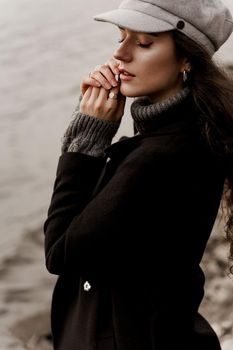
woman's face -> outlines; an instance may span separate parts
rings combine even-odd
[[[113,57],[120,62],[119,68],[121,72],[120,78],[121,80],[121,93],[128,97],[149,96],[152,101],[155,102],[165,99],[182,88],[182,73],[185,68],[185,59],[180,60],[176,57],[174,40],[172,34],[169,32],[165,32],[157,34],[147,34],[138,32],[134,32],[127,29],[119,28],[120,32],[120,44]]]

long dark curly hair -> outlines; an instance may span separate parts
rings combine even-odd
[[[233,261],[233,79],[228,71],[219,67],[206,50],[182,33],[178,31],[172,31],[175,43],[177,57],[186,57],[191,65],[191,70],[188,76],[187,83],[191,90],[195,102],[201,113],[202,119],[203,131],[212,150],[218,154],[223,159],[226,166],[226,177],[222,200],[222,207],[224,211],[226,237],[230,244],[229,255],[230,261]],[[233,266],[231,266],[231,271],[233,274]]]

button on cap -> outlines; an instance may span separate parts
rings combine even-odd
[[[85,291],[89,291],[91,288],[91,284],[87,281],[86,281],[83,286],[84,290]]]
[[[185,22],[183,20],[179,20],[177,23],[177,29],[182,30],[185,26]]]

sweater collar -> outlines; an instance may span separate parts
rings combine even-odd
[[[148,97],[142,97],[138,98],[132,103],[131,108],[131,112],[134,123],[135,129],[141,134],[152,131],[155,127],[168,122],[169,116],[173,115],[179,105],[187,98],[190,93],[188,86],[175,94],[171,96],[165,100],[161,102],[156,103],[152,104]]]
[[[136,147],[137,144],[140,144],[151,137],[171,136],[170,137],[180,134],[191,135],[195,133],[195,137],[200,136],[200,123],[199,112],[193,99],[192,94],[188,92],[186,96],[181,97],[181,99],[175,103],[171,103],[169,107],[165,108],[159,113],[149,113],[149,117],[145,119],[145,125],[143,122],[144,128],[142,133],[138,133],[132,137],[122,137],[119,141],[114,143],[105,149],[106,156],[111,158],[113,156],[122,158],[127,153]],[[145,106],[156,106],[146,98],[139,98],[132,103],[140,108]],[[137,126],[142,130],[139,125],[142,123],[138,121]],[[139,109],[136,108],[138,115],[140,117]],[[147,101],[147,104],[142,104],[142,101]],[[135,114],[133,110],[133,116],[131,117],[135,118]],[[154,107],[147,107],[150,108]]]

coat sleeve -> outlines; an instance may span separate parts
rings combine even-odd
[[[51,202],[48,211],[48,215],[44,225],[45,243],[45,248],[46,266],[51,273],[60,274],[64,268],[66,232],[73,219],[81,212],[88,202],[97,183],[100,175],[105,165],[105,159],[94,157],[76,152],[67,152],[60,156],[58,164]]]
[[[150,264],[155,268],[164,252],[178,264],[182,265],[184,260],[200,259],[216,215],[222,190],[222,182],[218,175],[210,177],[215,168],[203,158],[201,163],[200,157],[180,156],[158,154],[139,147],[120,160],[111,160],[105,164],[105,160],[78,153],[64,153],[60,158],[50,207],[48,213],[48,217],[44,225],[46,266],[51,273],[60,274],[64,271],[88,275],[92,272],[95,276],[103,274],[113,274],[122,271],[130,274],[132,270],[147,269]],[[93,197],[92,193],[104,167],[104,176],[99,190]],[[182,244],[188,240],[190,249],[182,250]],[[187,236],[187,227],[190,232]]]
[[[98,194],[91,198],[92,191],[103,166],[103,161],[78,153],[64,153],[59,161],[52,199],[48,213],[48,217],[44,225],[46,265],[50,273],[59,274],[65,269],[82,271],[87,270],[101,269],[118,255],[118,257],[122,255],[124,245],[131,239],[124,236],[128,233],[130,237],[135,222],[142,206],[146,206],[143,200],[147,195],[144,184],[148,182],[145,173],[135,166],[134,160],[124,161],[113,173]],[[116,251],[122,248],[122,252]]]

